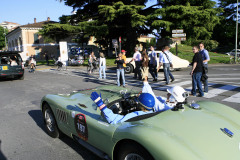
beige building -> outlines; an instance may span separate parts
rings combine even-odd
[[[52,23],[57,23],[53,21],[50,21],[50,18],[47,19],[47,21],[40,22],[36,22],[36,18],[35,17],[34,22],[35,23],[19,26],[7,34],[8,48],[8,50],[13,51],[20,51],[21,56],[23,60],[25,60],[30,56],[35,54],[36,58],[41,58],[41,57],[40,53],[44,52],[48,52],[49,54],[53,53],[57,53],[59,49],[58,44],[54,43],[44,43],[44,41],[42,37],[38,35],[38,31],[43,28],[41,27],[44,25]]]
[[[0,23],[0,27],[1,26],[9,31],[13,30],[14,29],[19,26],[20,26],[20,24],[11,22],[3,21],[5,22]]]
[[[20,54],[23,60],[25,61],[29,56],[34,55],[35,55],[37,59],[44,59],[43,54],[46,52],[49,56],[55,56],[55,57],[59,56],[59,44],[57,43],[44,43],[44,39],[39,35],[38,34],[39,30],[42,29],[43,25],[46,25],[52,23],[56,23],[58,22],[50,21],[50,17],[46,20],[48,21],[36,22],[36,18],[34,18],[34,23],[25,25],[19,26],[7,34],[8,48],[8,50],[13,51],[20,51]],[[90,37],[88,44],[81,44],[73,43],[70,38],[64,40],[68,42],[69,52],[71,51],[72,46],[73,46],[78,49],[83,47],[86,48],[90,48],[90,50],[92,50],[96,52],[98,49],[94,43],[95,39],[94,37]]]

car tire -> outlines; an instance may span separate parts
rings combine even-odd
[[[153,158],[143,147],[136,143],[130,142],[122,144],[117,154],[117,160],[128,160],[132,159],[147,160],[154,160]]]
[[[19,75],[19,80],[24,80],[24,74],[20,76]]]
[[[125,70],[124,68],[126,74],[129,74],[133,72],[133,65],[131,64],[126,64]]]
[[[58,128],[56,120],[52,111],[50,107],[46,102],[43,106],[43,111],[44,123],[46,130],[47,134],[53,138],[59,138],[61,133],[59,129]]]

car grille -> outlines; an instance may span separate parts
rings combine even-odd
[[[56,110],[57,118],[58,120],[66,123],[67,121],[67,113],[59,109]]]

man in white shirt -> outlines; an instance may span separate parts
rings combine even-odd
[[[161,54],[160,52],[159,59],[159,66],[157,70],[158,71],[163,64],[164,75],[166,80],[166,85],[170,84],[169,83],[169,75],[171,79],[171,83],[172,82],[175,80],[172,74],[171,75],[170,66],[172,63],[172,53],[168,50],[171,49],[167,46],[164,46],[162,52]]]
[[[141,80],[142,80],[141,73],[140,74],[140,69],[142,57],[140,52],[139,51],[138,47],[135,47],[135,52],[132,59],[129,63],[133,61],[135,61],[135,68],[134,77],[132,78],[137,79],[137,75],[138,75],[138,79]]]

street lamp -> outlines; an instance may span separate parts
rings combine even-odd
[[[238,34],[238,0],[237,1],[237,6],[236,19],[236,35],[235,48],[235,64],[237,61],[237,48]]]

